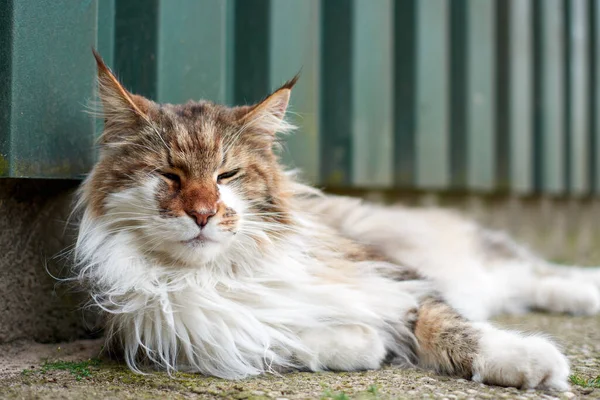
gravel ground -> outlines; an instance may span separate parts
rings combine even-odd
[[[600,376],[600,317],[573,317],[532,314],[524,316],[502,318],[496,321],[498,325],[526,332],[542,331],[551,335],[563,346],[571,361],[573,373],[582,385],[572,385],[571,391],[564,393],[532,391],[520,391],[516,389],[486,386],[465,380],[439,376],[427,371],[401,369],[391,366],[379,371],[352,373],[295,373],[282,376],[266,376],[234,382],[188,374],[176,374],[173,378],[163,373],[137,375],[130,372],[123,366],[106,359],[96,359],[102,345],[101,341],[82,341],[60,345],[49,345],[21,342],[0,346],[0,398],[15,399],[85,399],[112,398],[136,399],[151,398],[174,399],[186,398],[255,399],[277,398],[282,399],[385,399],[391,398],[408,399],[426,398],[445,399],[525,399],[529,398],[558,399],[580,398],[585,399],[600,399],[600,388],[587,387],[584,381]]]

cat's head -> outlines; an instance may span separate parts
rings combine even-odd
[[[277,234],[277,227],[288,224],[286,177],[273,150],[277,133],[291,129],[284,119],[295,77],[257,105],[232,108],[203,101],[179,105],[159,104],[128,92],[95,53],[98,66],[99,93],[102,102],[105,127],[100,139],[100,159],[83,186],[82,196],[89,218],[98,220],[105,228],[134,241],[142,252],[160,255],[172,260],[182,260],[192,264],[214,260],[239,242],[239,246],[254,246],[268,238],[268,233]]]

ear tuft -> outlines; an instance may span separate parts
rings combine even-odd
[[[293,78],[285,82],[278,90],[281,89],[289,89],[291,90],[295,85],[299,79],[301,74],[301,71],[299,71]]]

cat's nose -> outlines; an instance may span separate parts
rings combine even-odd
[[[214,216],[218,210],[214,209],[209,209],[211,210],[205,210],[199,211],[193,210],[187,211],[187,213],[191,218],[195,220],[196,224],[201,228],[204,228],[207,224],[210,218]]]

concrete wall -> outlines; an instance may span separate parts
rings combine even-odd
[[[72,231],[65,230],[65,223],[69,214],[71,195],[78,181],[44,180],[0,179],[0,343],[22,338],[28,338],[44,342],[74,339],[86,333],[79,304],[82,298],[63,284],[59,284],[48,274],[46,267],[54,274],[67,274],[62,264],[51,258],[65,247],[72,241]]]
[[[79,337],[98,334],[92,330],[95,316],[80,309],[85,296],[52,278],[47,269],[54,275],[68,276],[68,265],[51,257],[72,245],[74,230],[65,227],[71,206],[73,190],[77,187],[78,181],[0,179],[0,343],[25,338],[44,342],[69,340]],[[459,208],[489,226],[508,231],[537,251],[556,261],[594,265],[600,265],[600,200],[535,198],[463,196],[370,192],[351,193],[387,203],[400,202],[417,205],[437,205]]]

